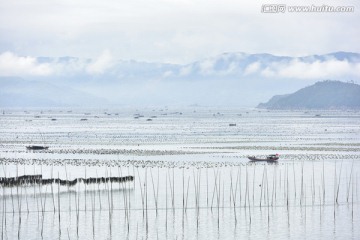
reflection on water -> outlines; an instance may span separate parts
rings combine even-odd
[[[36,213],[23,214],[20,225],[17,214],[11,219],[9,218],[3,233],[4,238],[13,239],[36,239],[52,239],[56,238],[65,239],[117,239],[212,239],[265,238],[278,238],[282,239],[295,238],[334,238],[355,239],[359,236],[355,229],[357,225],[350,219],[340,216],[334,221],[332,214],[326,214],[333,209],[324,208],[321,219],[318,208],[292,208],[288,211],[284,208],[261,209],[257,208],[252,209],[252,219],[251,224],[243,209],[237,209],[245,213],[239,215],[236,223],[234,216],[234,210],[226,208],[221,209],[219,215],[217,211],[201,210],[198,215],[191,209],[183,214],[182,210],[168,211],[167,216],[164,210],[159,211],[157,218],[155,211],[148,211],[147,216],[143,217],[142,213],[138,211],[132,212],[129,225],[122,211],[114,211],[111,217],[105,210],[92,213],[79,212],[79,223],[75,213],[70,214],[66,212],[62,213],[60,223],[61,227],[59,231],[59,220],[57,214],[46,212],[39,220]],[[351,214],[345,206],[339,206],[336,210],[344,214],[341,215]]]

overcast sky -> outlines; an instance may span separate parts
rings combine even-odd
[[[268,0],[100,0],[0,0],[0,53],[8,52],[22,56],[49,56],[53,57],[74,56],[85,58],[97,58],[103,55],[117,59],[167,62],[172,63],[185,63],[226,52],[268,53],[293,56],[320,54],[338,51],[360,52],[360,1],[356,0],[301,0],[281,0],[276,3],[291,5],[320,5],[324,4],[336,6],[342,5],[355,6],[355,13],[289,13],[267,14],[261,13],[261,5],[276,2]]]

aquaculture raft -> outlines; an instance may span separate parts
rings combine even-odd
[[[42,175],[26,175],[22,176],[16,177],[11,177],[5,178],[7,177],[0,178],[0,185],[3,187],[10,187],[24,185],[40,184],[42,185],[55,183],[64,186],[73,186],[79,182],[82,182],[86,184],[97,183],[97,184],[101,183],[112,182],[122,182],[133,181],[135,177],[131,176],[118,177],[94,178],[77,178],[73,180],[65,180],[57,178],[44,179],[43,180]]]

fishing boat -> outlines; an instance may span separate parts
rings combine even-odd
[[[272,154],[267,156],[265,157],[267,158],[260,158],[253,156],[248,156],[248,159],[252,161],[269,161],[267,162],[276,161],[279,159],[279,154]]]
[[[29,150],[46,150],[50,147],[46,146],[32,145],[30,146],[26,146],[26,149]]]
[[[41,137],[42,139],[43,145],[32,145],[26,146],[26,149],[29,150],[34,150],[32,151],[41,150],[46,150],[50,147],[46,146],[44,137],[42,133],[40,132]]]

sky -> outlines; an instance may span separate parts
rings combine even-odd
[[[41,56],[52,57],[71,56],[83,58],[99,59],[86,69],[91,73],[96,73],[101,70],[101,66],[113,59],[117,59],[184,64],[203,59],[226,52],[269,53],[277,55],[300,56],[341,51],[360,52],[360,30],[358,22],[360,21],[360,1],[356,0],[248,0],[107,0],[100,1],[90,0],[13,0],[0,0],[0,53],[16,56],[25,56],[26,61],[31,61],[31,58]],[[354,6],[356,11],[350,13],[261,13],[263,4],[309,5]],[[46,73],[47,69],[36,69]]]

